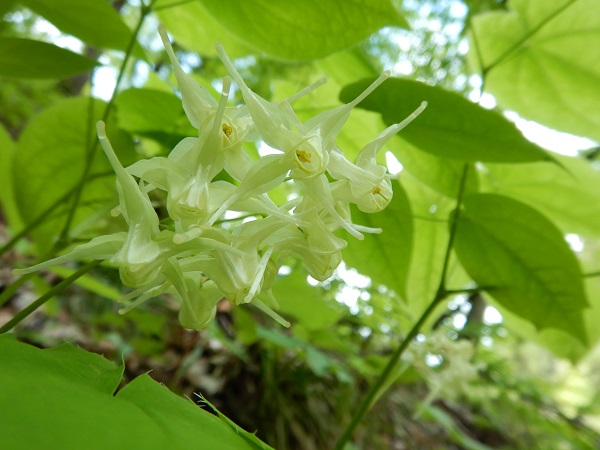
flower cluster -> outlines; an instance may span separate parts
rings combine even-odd
[[[407,119],[386,129],[363,149],[353,164],[336,144],[336,138],[353,108],[389,76],[386,72],[352,102],[322,113],[304,123],[300,121],[292,107],[293,102],[321,85],[324,79],[277,103],[268,102],[248,88],[221,46],[217,44],[218,54],[231,76],[224,79],[221,96],[218,101],[203,87],[183,71],[162,28],[160,34],[174,70],[181,94],[184,111],[199,135],[183,139],[167,156],[138,161],[126,169],[121,165],[106,136],[103,122],[97,123],[100,143],[116,174],[120,205],[114,211],[123,215],[129,230],[95,238],[65,255],[25,270],[32,271],[81,258],[102,259],[119,268],[122,283],[135,289],[123,299],[128,310],[153,297],[170,293],[180,303],[180,323],[187,328],[202,329],[214,318],[217,304],[224,296],[235,304],[248,303],[262,292],[269,292],[281,264],[291,256],[301,259],[314,279],[327,280],[342,260],[341,250],[348,244],[333,233],[341,228],[360,240],[365,232],[376,233],[382,231],[351,223],[350,204],[354,202],[363,212],[377,212],[385,208],[392,198],[392,189],[387,169],[376,162],[376,155],[387,140],[423,111],[425,103]],[[165,192],[167,212],[173,226],[163,228],[147,194],[157,189]],[[290,179],[301,195],[283,204],[275,204],[268,193]],[[244,149],[243,142],[255,142],[259,139],[280,152],[253,160]],[[232,77],[237,84],[246,103],[241,106],[227,106]],[[224,214],[234,211],[245,214],[246,220],[224,227]],[[236,184],[215,178],[224,170]]]

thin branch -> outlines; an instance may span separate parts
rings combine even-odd
[[[101,263],[101,261],[97,260],[89,263],[48,291],[32,303],[19,312],[10,320],[0,328],[0,334],[4,334],[12,329],[36,310],[83,275]]]

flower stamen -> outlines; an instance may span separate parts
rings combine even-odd
[[[305,150],[296,150],[296,155],[299,161],[303,163],[311,163],[311,161],[312,153],[310,153]]]

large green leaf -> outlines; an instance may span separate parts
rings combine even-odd
[[[20,78],[35,78],[39,79],[52,78],[65,78],[92,69],[97,63],[93,60],[51,44],[28,39],[5,37],[0,39],[0,76]]]
[[[118,12],[113,8],[109,2],[101,0],[20,0],[21,3],[42,16],[52,23],[63,32],[70,34],[95,47],[125,50],[131,39],[132,33],[122,20]]]
[[[246,44],[244,39],[240,40],[226,27],[221,24],[210,12],[204,2],[198,1],[181,2],[177,0],[158,0],[154,8],[159,19],[164,25],[175,40],[176,44],[184,47],[201,55],[216,57],[215,45],[217,41],[222,43],[229,56],[233,58],[243,56],[254,52]]]
[[[467,271],[481,287],[494,287],[488,290],[495,300],[511,311],[530,321],[538,328],[557,328],[568,332],[583,342],[587,340],[581,312],[587,305],[579,264],[559,230],[543,215],[525,204],[509,198],[494,194],[473,194],[466,197],[456,236],[455,248],[461,262]]]
[[[4,428],[12,431],[3,437],[2,446],[6,450],[45,448],[51,443],[52,448],[68,449],[131,449],[135,448],[156,449],[186,449],[198,447],[216,449],[238,449],[269,448],[251,442],[218,417],[203,410],[189,401],[179,397],[146,375],[138,377],[114,395],[121,379],[122,370],[104,358],[69,345],[43,350],[16,341],[11,335],[0,336],[0,360],[7,362],[0,373],[0,382],[3,388],[0,392],[1,420]]]
[[[600,15],[600,10],[597,0],[512,0],[509,4],[511,10],[504,12],[494,12],[478,16],[474,19],[471,47],[481,59],[479,63],[485,75],[485,89],[493,94],[503,108],[515,110],[522,116],[539,122],[556,129],[600,140]]]
[[[354,223],[383,230],[382,234],[365,234],[365,239],[360,241],[348,236],[348,246],[343,252],[344,259],[348,266],[356,268],[359,272],[369,276],[375,283],[385,285],[401,296],[405,297],[407,279],[411,257],[413,241],[412,213],[408,197],[399,183],[393,181],[393,198],[388,206],[384,211],[374,214],[363,213],[354,207],[352,211],[352,219]]]
[[[420,149],[441,157],[456,159],[463,161],[520,162],[550,160],[548,154],[538,146],[526,140],[516,126],[497,112],[485,109],[469,101],[458,94],[411,80],[392,78],[381,85],[361,103],[360,107],[381,113],[385,122],[389,124],[401,122],[424,101],[428,101],[428,106],[422,114],[400,132],[400,137]],[[345,87],[339,96],[343,102],[349,101],[366,88],[373,80],[364,80]]]
[[[321,288],[313,287],[307,283],[306,274],[301,269],[294,269],[292,274],[277,280],[273,288],[273,292],[280,308],[278,312],[295,317],[300,325],[311,331],[323,329],[334,325],[340,318],[344,312],[343,308],[336,302],[329,301],[322,295]],[[318,314],[314,313],[318,310]]]
[[[224,27],[244,42],[258,50],[280,58],[294,60],[306,60],[320,58],[341,50],[351,47],[365,39],[374,32],[387,25],[407,27],[406,21],[388,0],[371,0],[367,2],[328,0],[306,0],[301,2],[253,0],[230,0],[225,9],[221,0],[204,0],[203,5]]]
[[[25,223],[30,223],[77,184],[83,173],[87,151],[97,138],[95,134],[95,123],[102,115],[105,103],[99,100],[91,102],[89,98],[79,97],[62,100],[31,119],[18,141],[17,152],[13,161],[13,177],[15,197],[22,217]],[[85,186],[80,203],[81,207],[73,225],[81,224],[85,221],[92,224],[98,220],[98,211],[108,210],[118,203],[111,166],[97,144],[90,174],[99,176]],[[126,134],[117,130],[113,120],[108,122],[107,129],[112,143],[124,166],[134,161],[133,144]],[[40,249],[46,249],[51,245],[53,238],[59,233],[65,216],[46,218],[45,225],[36,230],[34,236]],[[63,203],[54,213],[64,213],[69,204]]]
[[[584,159],[557,155],[555,157],[562,167],[546,162],[518,165],[488,164],[482,172],[482,184],[486,190],[509,196],[524,202],[538,209],[550,218],[566,233],[576,233],[593,237],[600,237],[600,172],[589,162]]]

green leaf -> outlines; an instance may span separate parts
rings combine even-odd
[[[516,335],[526,340],[533,341],[545,347],[560,357],[568,359],[574,363],[579,361],[593,349],[600,338],[600,330],[597,325],[600,320],[600,277],[590,277],[585,279],[585,285],[587,296],[591,304],[590,308],[586,310],[584,318],[585,328],[588,338],[588,346],[584,345],[570,334],[562,330],[550,328],[538,330],[529,322],[507,310],[500,305],[496,305],[501,313],[503,320],[503,325]]]
[[[96,61],[48,43],[27,39],[5,37],[0,39],[0,76],[19,78],[64,78],[90,70],[97,65]]]
[[[211,403],[203,396],[199,396],[201,399],[203,401],[215,411],[221,420],[228,424],[236,433],[243,436],[247,440],[251,443],[257,448],[265,450],[275,450],[263,442],[253,433],[249,433],[240,427],[228,418],[223,414]]]
[[[388,145],[394,154],[401,163],[406,171],[410,172],[415,178],[448,197],[455,198],[457,194],[459,184],[462,174],[464,163],[456,160],[437,156],[419,149],[403,139],[396,137]],[[472,166],[468,173],[465,189],[467,193],[478,191],[479,180],[476,171]]]
[[[14,7],[16,3],[16,0],[3,0],[0,4],[0,17],[2,17]]]
[[[511,10],[504,12],[494,12],[478,16],[474,19],[471,40],[471,48],[476,49],[481,59],[479,63],[485,74],[485,89],[494,95],[501,107],[517,111],[522,116],[556,129],[600,140],[600,65],[596,63],[600,58],[600,9],[596,0],[512,0],[509,4]]]
[[[120,128],[129,132],[152,138],[172,148],[183,138],[192,135],[197,135],[197,131],[191,126],[184,112],[181,100],[175,94],[151,89],[128,89],[119,94],[115,103],[117,107],[117,121]]]
[[[216,57],[215,42],[221,42],[231,58],[243,56],[253,53],[252,49],[245,44],[246,39],[241,40],[219,22],[210,12],[204,2],[198,1],[181,2],[177,0],[158,0],[154,8],[157,16],[178,44],[201,55]]]
[[[261,327],[257,327],[257,336],[266,342],[270,342],[276,346],[281,348],[298,350],[303,348],[307,345],[305,342],[293,336],[290,336],[281,332],[277,330]]]
[[[494,194],[473,194],[466,197],[456,236],[455,249],[462,264],[478,285],[484,287],[493,287],[488,293],[502,305],[516,314],[530,321],[538,328],[557,328],[568,332],[585,343],[587,338],[583,324],[582,311],[587,305],[579,264],[557,227],[540,213],[526,205],[510,198]]]
[[[510,165],[488,164],[481,173],[482,184],[485,190],[509,196],[524,202],[544,213],[566,233],[575,233],[600,238],[600,172],[588,161],[578,158],[555,155],[555,159],[559,162],[561,166],[544,162],[519,165]]]
[[[118,122],[121,128],[131,132],[145,132],[157,130],[173,133],[178,123],[186,120],[181,101],[175,94],[149,89],[129,89],[120,93],[116,100]]]
[[[365,239],[360,241],[348,236],[348,247],[343,250],[343,257],[348,266],[356,268],[359,272],[369,276],[375,283],[385,285],[402,297],[405,297],[407,280],[413,243],[413,231],[411,207],[407,196],[403,188],[397,182],[393,182],[394,195],[392,201],[384,211],[374,214],[363,213],[356,208],[352,208],[352,219],[354,223],[383,230],[382,234],[365,234]]]
[[[132,32],[121,19],[120,14],[113,8],[109,2],[102,0],[19,0],[22,4],[47,19],[63,32],[70,34],[95,47],[121,50],[125,51],[132,37]]]
[[[13,164],[15,198],[21,215],[25,223],[30,223],[77,184],[82,175],[88,149],[97,139],[94,125],[101,117],[106,103],[95,99],[92,104],[89,98],[79,97],[59,101],[33,118],[21,134]],[[90,174],[98,176],[86,185],[75,220],[74,225],[100,226],[104,224],[99,218],[108,216],[108,211],[118,203],[113,172],[106,158],[97,144]],[[62,203],[52,217],[47,218],[44,225],[35,231],[34,237],[40,249],[47,249],[52,243],[53,239],[60,231],[69,203]],[[107,128],[112,143],[124,166],[131,163],[135,156],[130,138],[122,132],[118,131],[113,121],[109,120]],[[90,105],[94,110],[90,118]]]
[[[324,353],[309,345],[306,349],[306,355],[305,355],[307,364],[315,374],[320,377],[324,377],[328,372],[332,365],[332,360]]]
[[[146,375],[138,377],[114,395],[123,370],[102,357],[68,345],[48,350],[42,350],[19,342],[9,335],[2,335],[0,339],[0,360],[11,362],[0,372],[0,402],[3,406],[0,415],[4,428],[12,430],[3,439],[2,446],[7,449],[28,448],[46,448],[51,441],[52,447],[66,450],[83,448],[92,450],[109,448],[188,449],[200,441],[203,448],[218,449],[239,449],[266,448],[249,442],[222,420],[170,391]]]
[[[440,157],[472,162],[478,161],[501,162],[523,162],[543,160],[551,160],[550,156],[541,148],[525,139],[516,126],[497,112],[485,109],[469,101],[458,94],[411,80],[393,78],[388,80],[361,102],[360,107],[381,113],[384,121],[388,124],[397,123],[409,116],[423,101],[427,101],[428,105],[424,112],[404,129],[400,132],[399,137],[420,149]],[[354,98],[370,84],[373,80],[364,80],[345,87],[340,94],[340,99],[345,102]]]
[[[367,2],[340,2],[336,0],[306,0],[301,2],[252,0],[230,0],[225,9],[221,0],[204,0],[203,5],[221,25],[250,46],[275,57],[292,60],[306,60],[320,58],[355,45],[364,40],[372,33],[387,25],[408,27],[407,22],[394,7],[389,0],[371,0]]]
[[[344,313],[343,308],[336,302],[327,300],[323,295],[320,288],[312,287],[307,283],[306,276],[302,270],[294,269],[291,274],[285,277],[278,279],[273,288],[273,293],[280,307],[278,312],[295,317],[300,325],[311,331],[323,329],[334,325]],[[320,311],[316,315],[315,311]]]

